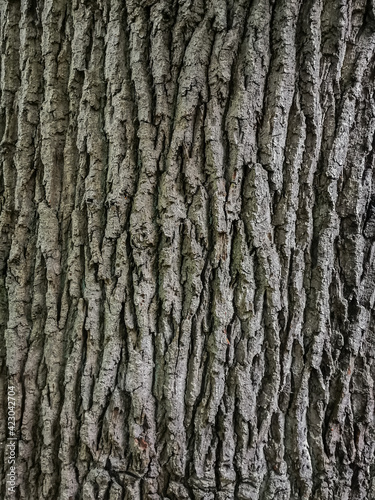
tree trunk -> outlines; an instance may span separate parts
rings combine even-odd
[[[1,119],[0,234],[1,498],[107,500],[260,499],[375,500],[374,378],[375,374],[375,222],[374,131],[375,21],[373,0],[0,0],[1,75],[0,106]],[[16,440],[11,440],[12,393],[15,399]],[[15,474],[11,475],[11,444],[16,443]]]

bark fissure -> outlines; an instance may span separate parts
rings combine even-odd
[[[3,1],[0,5],[0,312],[1,442],[6,442],[6,384],[14,385],[17,396],[17,481],[15,498],[152,499],[369,499],[375,496],[374,393],[375,213],[374,162],[375,112],[374,89],[375,60],[374,7],[372,0],[215,1],[191,0],[103,0],[92,2],[69,0]],[[7,456],[1,447],[2,474],[1,495],[6,497]]]

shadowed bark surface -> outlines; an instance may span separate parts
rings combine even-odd
[[[0,365],[1,389],[0,422],[1,498],[6,496],[7,385],[15,386],[18,443],[16,499],[104,500],[232,500],[375,500],[374,358],[375,354],[375,180],[374,176],[375,88],[375,21],[373,0],[85,0],[0,0],[0,70]]]

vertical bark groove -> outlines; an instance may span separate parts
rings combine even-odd
[[[69,0],[3,1],[0,5],[0,311],[1,443],[7,440],[6,385],[14,385],[17,397],[17,484],[14,498],[103,499],[261,499],[362,500],[375,498],[374,359],[375,204],[374,173],[375,102],[374,97],[375,33],[373,1],[358,0],[204,1]],[[8,465],[5,447],[0,447],[2,497],[6,498]]]

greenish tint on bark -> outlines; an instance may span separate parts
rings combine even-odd
[[[0,5],[0,395],[0,497],[7,495],[7,385],[15,386],[17,436],[16,499],[107,500],[368,500],[375,499],[374,381],[375,377],[375,195],[374,160],[375,104],[375,21],[373,0],[1,0]]]

